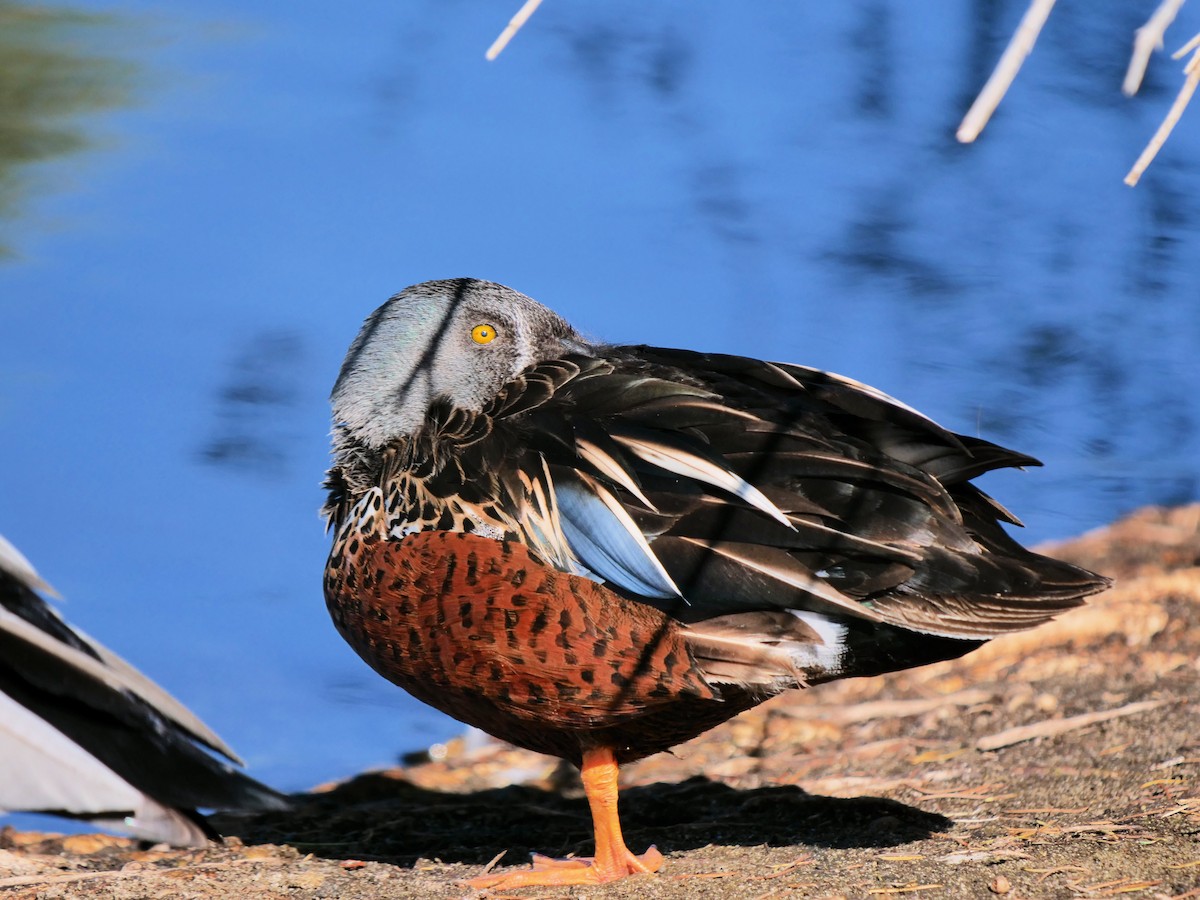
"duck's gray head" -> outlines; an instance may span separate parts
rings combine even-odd
[[[564,319],[530,298],[502,285],[471,278],[420,283],[401,291],[370,315],[349,350],[332,393],[334,423],[368,446],[379,447],[398,437],[410,435],[422,425],[433,402],[442,398],[463,409],[478,410],[511,378],[533,363],[571,353],[589,353],[588,345]]]

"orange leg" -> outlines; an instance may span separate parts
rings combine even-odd
[[[535,855],[532,869],[504,874],[483,876],[470,880],[469,884],[478,889],[511,889],[529,886],[555,886],[601,883],[640,873],[653,873],[664,863],[663,855],[653,847],[640,856],[633,854],[626,846],[622,836],[617,807],[618,793],[618,767],[610,747],[585,750],[581,772],[582,779],[592,815],[595,835],[596,853],[592,859],[556,859]]]

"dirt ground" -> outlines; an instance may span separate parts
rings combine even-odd
[[[674,751],[627,768],[621,812],[628,842],[637,851],[654,842],[668,859],[661,873],[599,887],[519,890],[511,897],[665,898],[1011,898],[1200,897],[1200,505],[1170,510],[1152,509],[1048,551],[1118,578],[1117,588],[1045,628],[995,642],[961,660],[885,677],[837,683],[781,697]],[[390,772],[372,773],[304,795],[294,813],[213,819],[227,841],[200,851],[174,851],[101,835],[60,836],[0,831],[0,896],[26,898],[490,898],[459,883],[490,866],[526,865],[531,850],[558,856],[590,853],[590,824],[576,776],[548,758],[488,743],[458,741]]]

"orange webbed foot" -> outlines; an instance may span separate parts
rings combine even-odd
[[[467,882],[475,889],[511,889],[533,886],[562,886],[605,883],[633,875],[655,873],[665,863],[662,854],[653,846],[640,856],[629,851],[624,842],[617,813],[618,767],[612,747],[598,746],[585,749],[582,755],[581,777],[592,815],[595,837],[596,855],[591,858],[556,859],[534,854],[532,868],[499,875],[484,875]]]
[[[633,875],[654,873],[664,864],[664,856],[653,846],[643,854],[636,855],[626,850],[613,860],[598,860],[594,858],[575,858],[557,859],[534,853],[532,868],[470,879],[467,884],[478,890],[507,890],[535,886],[563,886],[604,883]]]

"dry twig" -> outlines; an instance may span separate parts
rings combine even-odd
[[[1030,5],[992,74],[965,116],[956,133],[959,142],[970,143],[976,139],[988,122],[1018,73],[1024,60],[1030,53],[1054,5],[1054,0],[1031,0]],[[1134,186],[1168,138],[1200,82],[1200,34],[1174,55],[1177,60],[1190,53],[1194,54],[1184,68],[1186,77],[1178,95],[1159,128],[1124,179],[1126,184]],[[1161,48],[1166,30],[1174,20],[1185,0],[1162,0],[1155,12],[1136,33],[1130,62],[1123,84],[1123,90],[1128,96],[1136,93],[1142,83],[1149,59],[1155,50]]]
[[[1186,77],[1180,91],[1159,128],[1124,180],[1127,185],[1134,186],[1163,145],[1181,116],[1200,82],[1200,33],[1174,54],[1172,58],[1179,59],[1191,51],[1192,55],[1184,69]]]
[[[1030,6],[991,75],[978,96],[966,114],[956,133],[957,139],[963,143],[973,142],[982,131],[1012,83],[1026,58],[1032,50],[1043,26],[1053,7],[1055,0],[1032,0]]]
[[[1077,890],[1100,897],[1113,896],[1118,894],[1138,892],[1161,885],[1162,881],[1153,881],[1126,879],[1120,879],[1089,885],[1080,885]]]
[[[507,849],[504,849],[495,855],[487,864],[481,873],[481,875],[485,875],[491,872],[495,867],[507,853]]]
[[[1163,48],[1165,31],[1174,20],[1185,0],[1163,0],[1148,21],[1135,32],[1134,47],[1129,66],[1122,87],[1123,92],[1128,96],[1136,94],[1142,82],[1150,57],[1154,51]]]
[[[520,28],[524,25],[543,0],[526,0],[526,1],[486,52],[486,60],[493,61],[500,54]]]
[[[1040,737],[1057,735],[1112,719],[1148,711],[1165,705],[1168,701],[1158,700],[1131,703],[1118,708],[1079,715],[1062,719],[1053,719],[1030,725],[1015,727],[976,740],[976,749],[985,751],[994,750]]]

